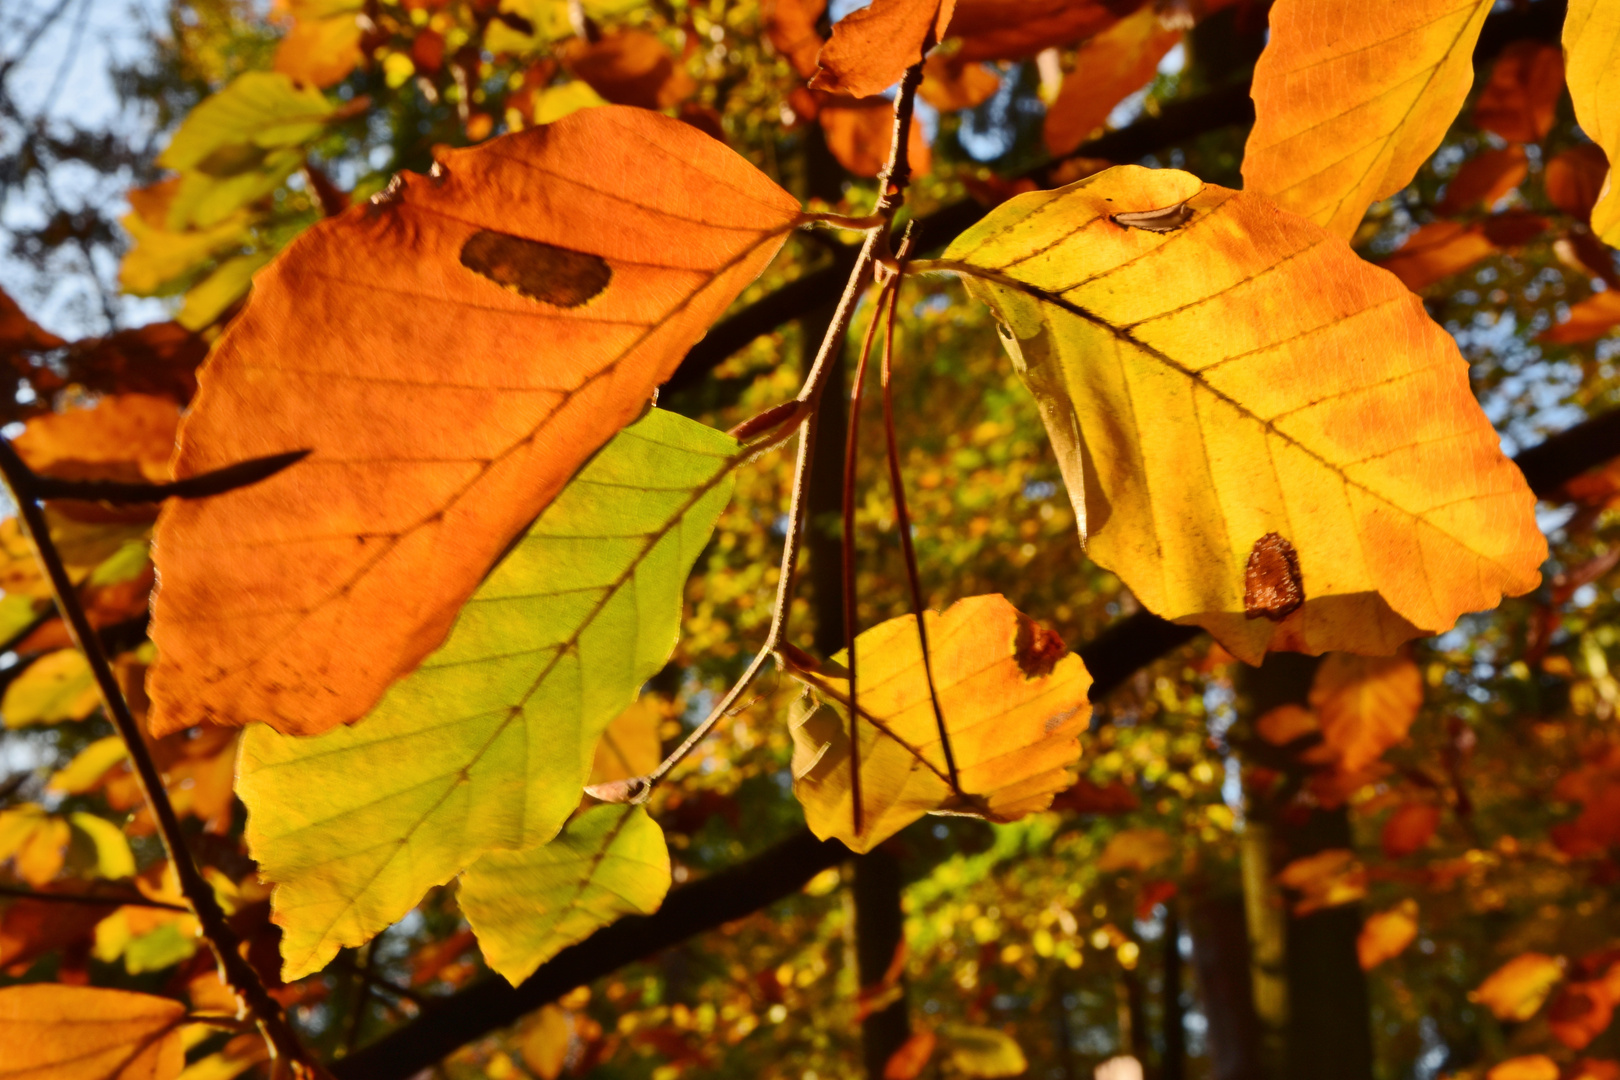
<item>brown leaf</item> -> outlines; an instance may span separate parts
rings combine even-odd
[[[1093,131],[1101,127],[1117,104],[1152,80],[1163,57],[1181,40],[1185,27],[1163,21],[1156,7],[1150,4],[1079,45],[1072,70],[1065,76],[1061,89],[1045,115],[1044,130],[1045,143],[1052,155],[1063,156],[1078,148]]]
[[[963,60],[1012,60],[1030,58],[1048,48],[1064,46],[1095,35],[1144,6],[1145,0],[958,0],[951,24],[951,34],[964,40],[958,56]]]
[[[45,330],[29,319],[16,302],[0,289],[0,358],[8,358],[15,353],[25,351],[39,351],[57,348],[65,344],[64,340]]]
[[[1592,210],[1603,188],[1608,172],[1607,158],[1602,149],[1594,144],[1584,143],[1565,150],[1548,161],[1544,169],[1543,183],[1549,199],[1556,207],[1583,222],[1589,221]]]
[[[65,362],[71,378],[91,390],[103,393],[139,393],[166,396],[182,404],[189,402],[196,389],[196,370],[208,353],[208,340],[174,322],[162,322],[115,333],[107,337],[76,343],[69,351]]]
[[[1404,741],[1423,701],[1422,677],[1415,663],[1403,657],[1383,658],[1331,653],[1323,660],[1316,673],[1310,693],[1310,701],[1320,718],[1325,744],[1337,752],[1342,771],[1356,773],[1379,759],[1386,750]]]
[[[810,84],[813,89],[860,98],[875,96],[897,83],[908,67],[921,62],[926,51],[941,39],[952,16],[955,0],[875,0],[868,6],[851,13],[834,25],[831,39],[820,51],[817,71]]]
[[[144,994],[116,990],[48,984],[31,984],[0,989],[0,1045],[5,1047],[4,1075],[32,1080],[169,1080],[180,1073],[185,1063],[179,1028],[187,1012],[181,1003]]]
[[[947,56],[935,51],[925,62],[922,81],[917,92],[921,98],[940,111],[948,112],[974,108],[990,99],[1000,87],[1001,75],[981,63],[962,61],[955,55]]]
[[[1584,273],[1603,280],[1610,289],[1620,289],[1620,272],[1615,271],[1614,252],[1595,236],[1581,228],[1570,231],[1554,242],[1554,251],[1560,261],[1578,273]]]
[[[1463,163],[1447,186],[1444,197],[1436,206],[1436,212],[1449,217],[1482,204],[1488,208],[1516,188],[1528,176],[1528,160],[1524,149],[1518,145],[1496,150],[1488,150]]]
[[[612,103],[654,110],[672,107],[693,94],[697,87],[692,78],[679,68],[673,52],[654,34],[639,29],[627,29],[608,33],[594,43],[575,38],[563,55],[564,62],[572,74],[588,84],[604,99]]]
[[[1487,237],[1481,225],[1450,221],[1439,221],[1421,227],[1411,234],[1397,250],[1381,262],[1381,266],[1395,274],[1410,290],[1420,291],[1448,277],[1468,269],[1497,250]]]
[[[817,29],[817,23],[826,9],[826,0],[767,0],[764,10],[764,27],[766,36],[778,53],[787,58],[790,64],[801,77],[808,79],[815,75],[818,66],[817,59],[824,42]]]
[[[1609,289],[1592,295],[1568,308],[1570,318],[1546,330],[1535,339],[1539,342],[1570,344],[1590,341],[1604,336],[1620,323],[1620,290]]]
[[[1381,833],[1381,848],[1386,857],[1393,860],[1405,858],[1423,849],[1436,832],[1441,818],[1441,810],[1437,805],[1427,802],[1407,802],[1398,807],[1386,821]]]
[[[1509,44],[1496,61],[1489,79],[1476,101],[1472,119],[1476,127],[1492,132],[1513,143],[1539,143],[1553,127],[1557,102],[1564,88],[1563,56],[1558,45],[1529,40]]]
[[[449,155],[432,177],[404,176],[382,197],[307,229],[259,278],[248,304],[214,349],[198,400],[184,421],[175,474],[183,478],[276,450],[311,449],[310,458],[256,486],[166,508],[157,529],[158,591],[151,634],[161,657],[151,673],[152,731],[160,736],[202,721],[237,725],[264,720],[283,732],[314,733],[361,718],[387,686],[435,648],[491,565],[596,449],[636,415],[709,325],[770,260],[798,219],[797,203],[732,151],[681,122],[643,110],[605,106]],[[599,291],[584,297],[574,267],[588,268]]]
[[[1549,1032],[1571,1050],[1582,1050],[1608,1028],[1613,1018],[1614,1002],[1605,983],[1601,979],[1588,982],[1569,983],[1562,988],[1548,1009],[1547,1019]]]
[[[101,479],[162,482],[168,478],[181,409],[172,399],[142,394],[125,394],[102,397],[89,408],[79,408],[32,418],[13,445],[25,462],[38,473],[66,479]]]
[[[1485,238],[1500,248],[1516,248],[1525,246],[1541,238],[1550,226],[1550,221],[1544,217],[1522,209],[1512,209],[1487,218],[1482,222]]]
[[[893,136],[893,109],[888,101],[881,99],[834,99],[823,104],[817,117],[823,129],[829,150],[846,170],[858,177],[875,177],[881,174],[888,160]],[[931,153],[918,124],[911,124],[908,145],[908,157],[913,175],[924,175],[931,169]]]

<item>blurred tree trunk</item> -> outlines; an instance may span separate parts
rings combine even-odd
[[[1197,896],[1190,905],[1193,957],[1207,1029],[1208,1056],[1211,1064],[1210,1080],[1263,1080],[1260,1019],[1256,1013],[1244,899],[1242,893]]]

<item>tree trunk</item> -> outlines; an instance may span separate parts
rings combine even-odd
[[[1263,1080],[1261,1026],[1255,1007],[1244,899],[1241,894],[1200,896],[1191,905],[1193,956],[1207,1028],[1207,1050],[1211,1065],[1210,1080]]]

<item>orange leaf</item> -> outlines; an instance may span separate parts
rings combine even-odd
[[[1602,149],[1592,143],[1583,143],[1565,150],[1554,157],[1545,165],[1543,183],[1550,201],[1561,210],[1584,222],[1588,220],[1602,190],[1608,173],[1607,159]]]
[[[1000,86],[1002,76],[981,63],[960,61],[957,57],[934,52],[925,62],[922,81],[918,91],[920,97],[940,111],[957,111],[975,107],[990,99]]]
[[[1146,873],[1173,856],[1176,848],[1174,840],[1160,828],[1144,827],[1123,830],[1112,837],[1096,861],[1096,869],[1105,872],[1128,870]]]
[[[1032,57],[1048,48],[1068,45],[1095,35],[1144,6],[1145,0],[958,0],[951,24],[952,35],[964,39],[958,55],[961,60],[1011,60]]]
[[[946,26],[950,21],[955,0],[874,0],[869,6],[853,12],[834,25],[831,40],[822,48],[818,60],[818,69],[810,84],[812,88],[859,98],[877,95],[896,83],[909,67],[922,61],[926,51],[941,39]]]
[[[1573,1066],[1565,1076],[1565,1080],[1620,1080],[1620,1064],[1610,1060],[1594,1059],[1582,1059]]]
[[[858,100],[836,99],[823,105],[818,115],[830,151],[843,167],[857,177],[877,177],[888,161],[893,136],[893,109],[888,101],[881,99]],[[911,124],[909,133],[908,158],[913,175],[926,174],[931,167],[931,153],[918,124]]]
[[[1552,327],[1538,336],[1536,340],[1542,342],[1569,344],[1584,342],[1603,337],[1620,324],[1620,290],[1610,289],[1595,294],[1569,307],[1569,319]]]
[[[629,29],[605,34],[600,40],[588,43],[576,38],[563,56],[570,71],[609,102],[652,110],[672,107],[693,94],[697,87],[693,79],[677,66],[676,56],[657,36],[643,30]]]
[[[1242,163],[1246,189],[1261,193],[1343,237],[1352,237],[1368,205],[1404,188],[1436,147],[1466,98],[1473,77],[1472,50],[1494,0],[1410,0],[1380,6],[1376,17],[1335,0],[1277,0],[1270,12],[1271,37],[1256,67],[1251,92],[1257,113]]]
[[[938,1039],[931,1029],[923,1029],[913,1034],[889,1058],[883,1071],[883,1080],[915,1080],[919,1077],[931,1058]]]
[[[826,0],[771,0],[764,9],[764,29],[767,37],[778,53],[785,57],[800,76],[807,79],[815,74],[818,66],[817,59],[824,42],[815,25],[826,9]]]
[[[1608,1028],[1613,1018],[1614,1004],[1603,981],[1567,984],[1552,1002],[1547,1015],[1548,1028],[1552,1035],[1574,1051],[1583,1049]]]
[[[1265,741],[1276,746],[1284,746],[1299,738],[1319,730],[1319,722],[1312,712],[1297,704],[1287,703],[1269,710],[1256,721],[1256,733]]]
[[[1536,952],[1527,952],[1505,963],[1469,994],[1469,999],[1485,1006],[1499,1020],[1519,1022],[1527,1020],[1539,1010],[1552,990],[1563,979],[1564,961],[1560,958]]]
[[[1445,215],[1454,215],[1481,204],[1489,208],[1523,182],[1528,174],[1528,158],[1521,146],[1510,146],[1499,150],[1488,150],[1463,163],[1447,186],[1444,198],[1436,205],[1436,212]]]
[[[2,290],[0,290],[0,357],[6,357],[15,352],[53,349],[66,344],[64,340],[43,329],[26,316],[18,304]]]
[[[359,63],[362,57],[360,20],[364,4],[329,0],[289,0],[285,7],[296,21],[279,44],[274,57],[273,68],[299,82],[325,88],[342,81]]]
[[[1357,945],[1359,964],[1365,972],[1403,952],[1417,936],[1417,904],[1408,898],[1389,910],[1373,914],[1366,919],[1358,936]]]
[[[1475,127],[1492,132],[1513,143],[1539,143],[1553,127],[1557,103],[1564,87],[1563,54],[1558,46],[1527,40],[1509,44],[1494,64],[1490,78],[1477,99],[1473,113]]]
[[[378,200],[311,227],[260,274],[248,304],[216,346],[183,429],[176,471],[181,478],[259,455],[308,447],[311,457],[257,486],[166,508],[157,528],[158,594],[151,633],[160,655],[150,677],[152,733],[163,735],[202,721],[237,725],[263,720],[282,731],[309,735],[361,718],[388,685],[437,647],[490,566],[591,455],[635,416],[709,325],[772,258],[799,217],[795,201],[736,154],[685,123],[643,110],[602,106],[447,156],[431,177],[407,175]]]
[[[1350,850],[1344,849],[1330,849],[1293,860],[1279,872],[1276,879],[1279,884],[1300,894],[1300,898],[1293,906],[1294,914],[1299,915],[1360,900],[1366,895],[1366,871]]]
[[[144,394],[124,394],[100,398],[92,407],[33,417],[13,443],[19,454],[36,472],[69,479],[105,479],[160,482],[168,478],[181,409],[172,399]]]
[[[1310,702],[1319,714],[1325,743],[1337,753],[1342,771],[1356,773],[1379,759],[1386,750],[1403,742],[1423,702],[1422,676],[1415,663],[1403,657],[1381,658],[1332,653],[1318,667],[1310,693]]]
[[[1392,859],[1401,859],[1413,854],[1425,847],[1436,832],[1441,816],[1440,808],[1432,803],[1422,802],[1409,802],[1398,807],[1386,821],[1381,833],[1381,847],[1386,857]]]
[[[1399,277],[1412,291],[1418,291],[1473,266],[1496,251],[1479,224],[1450,221],[1440,221],[1422,226],[1410,235],[1399,248],[1379,264]]]
[[[1050,153],[1063,156],[1075,150],[1096,129],[1100,127],[1120,100],[1151,82],[1163,57],[1182,39],[1184,27],[1165,23],[1155,6],[1147,6],[1083,43],[1076,52],[1075,62],[1045,118],[1044,137]]]
[[[1486,1074],[1486,1080],[1559,1080],[1560,1071],[1556,1063],[1544,1055],[1537,1054],[1512,1058],[1493,1066]]]
[[[169,1080],[184,1068],[184,1052],[179,1030],[186,1009],[176,1001],[126,991],[48,984],[31,984],[0,989],[0,1046],[5,1046],[4,1076],[21,1080]]]

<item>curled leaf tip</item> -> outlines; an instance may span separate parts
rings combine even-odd
[[[636,776],[587,786],[583,789],[586,795],[603,803],[616,804],[634,804],[644,802],[651,789],[647,777]]]

